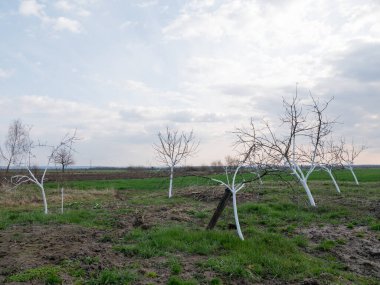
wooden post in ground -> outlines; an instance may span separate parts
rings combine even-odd
[[[218,205],[209,223],[206,228],[206,229],[210,230],[214,228],[218,220],[226,206],[228,201],[232,196],[232,195],[231,191],[227,188],[226,187],[225,192]]]

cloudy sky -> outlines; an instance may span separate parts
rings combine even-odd
[[[201,141],[199,154],[189,164],[206,164],[232,153],[233,129],[248,123],[250,117],[272,120],[281,114],[282,97],[291,98],[297,81],[301,96],[306,97],[309,89],[316,97],[335,98],[329,111],[332,117],[340,116],[335,132],[369,148],[359,159],[359,163],[380,163],[380,20],[380,1],[314,0],[287,1],[201,0],[194,1],[170,0],[0,0],[0,138],[4,138],[9,124],[14,119],[18,118],[32,127],[32,138],[55,143],[66,133],[76,129],[81,140],[77,143],[76,165],[111,165],[116,166],[139,165],[157,165],[152,148],[158,132],[167,125],[185,130],[193,130]]]

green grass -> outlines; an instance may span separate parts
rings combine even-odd
[[[176,276],[171,276],[167,284],[168,285],[197,285],[198,283],[197,281],[193,280],[184,280]]]
[[[126,236],[124,245],[116,246],[115,250],[123,252],[128,256],[138,256],[147,258],[182,252],[188,254],[207,256],[207,260],[201,265],[229,277],[247,278],[251,280],[258,280],[275,277],[291,281],[300,279],[304,276],[319,277],[320,273],[325,271],[335,274],[341,274],[342,264],[326,261],[308,255],[299,250],[300,241],[295,239],[289,239],[279,234],[257,230],[251,231],[249,236],[245,241],[241,241],[235,234],[221,231],[192,230],[179,226],[163,228],[157,228],[147,232],[135,230]]]
[[[169,179],[165,177],[160,178],[130,179],[100,180],[70,181],[66,182],[66,187],[69,187],[82,190],[97,189],[111,189],[122,190],[126,189],[135,190],[163,190],[168,188]],[[196,185],[216,185],[218,184],[202,177],[192,176],[180,176],[174,178],[174,188],[181,188]],[[354,170],[360,182],[380,182],[380,168],[359,168]],[[339,169],[334,172],[338,182],[354,182],[353,178],[349,170]],[[328,174],[323,171],[314,171],[310,177],[310,181],[330,181]],[[251,180],[253,176],[249,173],[245,173],[238,176],[239,180]],[[263,178],[264,181],[275,181],[279,179],[278,176],[268,175]],[[50,189],[57,189],[57,183],[49,182],[45,186]],[[286,172],[281,175],[284,180],[293,180],[293,177]],[[209,176],[209,177],[218,179],[225,180],[225,174]]]
[[[326,240],[322,240],[316,248],[319,250],[324,251],[329,251],[337,246],[339,244],[335,241],[333,240],[328,240],[324,239]]]
[[[22,271],[10,271],[6,277],[8,282],[40,282],[48,284],[60,284],[62,277],[69,277],[78,284],[133,284],[140,281],[144,284],[162,282],[162,275],[165,271],[167,284],[217,284],[267,282],[272,279],[279,282],[301,283],[306,279],[316,279],[322,284],[379,284],[379,280],[349,272],[346,265],[340,262],[331,254],[347,240],[320,240],[317,246],[298,230],[303,228],[345,225],[349,230],[364,226],[369,226],[353,238],[361,238],[371,235],[379,235],[380,221],[373,210],[380,198],[380,169],[356,169],[361,186],[355,185],[348,169],[336,172],[343,193],[337,194],[324,172],[315,172],[311,178],[310,186],[319,207],[309,208],[304,190],[295,183],[294,189],[287,188],[286,184],[277,182],[275,177],[266,176],[262,187],[255,184],[239,192],[238,199],[245,198],[238,203],[238,211],[245,241],[239,240],[230,224],[234,224],[232,208],[228,205],[214,230],[208,232],[204,229],[218,201],[198,201],[185,193],[191,185],[200,186],[196,192],[216,184],[206,179],[192,176],[175,178],[173,199],[167,199],[168,178],[131,179],[103,181],[68,181],[68,187],[73,187],[73,199],[65,204],[65,214],[58,213],[59,205],[56,198],[49,206],[50,213],[46,216],[42,211],[42,204],[36,203],[30,208],[25,204],[0,208],[0,231],[15,225],[44,225],[71,224],[100,229],[96,241],[124,261],[115,267],[104,268],[103,256],[97,257],[98,253],[79,256],[61,263]],[[145,214],[145,222],[150,223],[150,227],[133,229],[132,222],[137,213]],[[57,192],[55,183],[48,183],[48,202]],[[175,220],[175,215],[182,215],[189,220]],[[16,234],[12,238],[16,244],[22,238]],[[188,268],[196,268],[195,272],[187,273]],[[212,277],[201,275],[205,272],[212,273]],[[38,192],[29,191],[38,198]],[[244,179],[249,179],[249,174],[244,174]],[[117,191],[103,191],[103,189],[114,189]],[[91,192],[93,196],[80,195]],[[82,198],[75,200],[75,194]],[[224,191],[220,187],[220,197]]]
[[[47,265],[49,266],[44,266],[31,269],[12,275],[7,278],[7,281],[12,282],[25,282],[37,280],[44,282],[44,284],[61,284],[62,281],[59,275],[60,269],[59,267],[55,266]]]

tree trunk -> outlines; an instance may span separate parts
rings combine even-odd
[[[209,223],[206,228],[206,229],[210,230],[214,228],[218,220],[225,208],[227,204],[227,203],[232,195],[231,191],[227,188],[226,187],[225,192],[218,205]]]
[[[172,196],[173,181],[174,171],[174,167],[171,167],[170,177],[169,192],[169,198],[173,197]]]
[[[300,182],[306,192],[311,206],[316,207],[316,205],[314,199],[310,190],[308,186],[306,181],[302,179],[300,179]]]
[[[63,163],[62,165],[62,173],[64,173],[65,169],[65,165]]]
[[[236,192],[233,192],[232,194],[233,202],[233,206],[235,222],[237,230],[237,232],[241,240],[244,240],[243,234],[242,234],[239,221],[237,209],[236,196]]]
[[[43,200],[44,208],[44,213],[47,214],[48,214],[48,208],[46,196],[44,188],[42,185],[39,185],[39,186],[41,190]]]
[[[8,173],[10,168],[11,160],[12,159],[10,159],[7,165],[6,172],[7,175]]]
[[[329,174],[333,182],[337,192],[340,193],[341,193],[340,189],[336,181],[334,176],[333,175],[331,170],[326,170]]]
[[[356,174],[355,174],[352,166],[349,166],[349,170],[350,170],[354,178],[356,185],[359,185],[358,178],[357,180]]]

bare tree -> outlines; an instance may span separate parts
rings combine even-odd
[[[225,157],[225,166],[227,167],[231,167],[236,168],[241,163],[239,159],[236,157],[230,156],[232,155],[228,155],[226,156]]]
[[[168,126],[165,133],[158,132],[158,136],[159,142],[153,145],[157,155],[157,160],[170,168],[170,177],[169,194],[169,198],[173,197],[172,196],[173,180],[175,166],[176,166],[182,162],[187,158],[195,154],[197,150],[200,142],[196,140],[192,131],[188,133],[182,132],[180,134],[178,130],[170,130]]]
[[[268,161],[274,165],[283,165],[289,169],[291,173],[303,187],[308,197],[311,206],[316,206],[313,196],[307,183],[310,176],[318,164],[319,156],[319,152],[321,144],[328,134],[330,134],[333,121],[329,121],[325,116],[325,112],[331,100],[321,103],[310,94],[312,104],[309,108],[309,112],[304,114],[303,107],[300,103],[296,88],[296,94],[290,102],[283,99],[284,115],[281,119],[281,127],[275,130],[268,122],[264,121],[264,126],[257,130],[252,120],[250,129],[241,129],[236,131],[240,133],[238,143],[245,144],[249,143],[259,145],[261,150]],[[301,150],[303,144],[309,145],[306,149],[310,152],[306,157]],[[281,134],[282,129],[288,132],[286,134]],[[307,167],[303,167],[302,164],[307,164]]]
[[[19,164],[24,157],[29,152],[31,143],[29,137],[30,128],[27,126],[22,124],[22,120],[18,119],[12,122],[9,127],[7,136],[4,145],[4,150],[0,149],[1,157],[5,160],[7,165],[6,168],[6,174],[8,174],[11,164]]]
[[[220,160],[214,160],[216,161],[212,161],[210,165],[213,167],[222,167],[223,165],[222,161]]]
[[[342,164],[341,157],[343,149],[341,145],[337,145],[333,139],[331,137],[331,139],[327,141],[323,144],[321,145],[320,154],[320,158],[319,167],[323,170],[328,173],[335,187],[337,192],[340,193],[340,188],[333,174],[333,170],[337,168],[341,167]]]
[[[226,181],[224,181],[217,179],[211,179],[214,181],[219,183],[224,186],[230,191],[231,191],[233,202],[233,207],[235,222],[236,227],[238,235],[242,241],[243,239],[244,241],[244,237],[241,230],[238,214],[237,207],[237,201],[236,194],[246,185],[242,182],[238,182],[236,181],[236,177],[240,169],[243,165],[244,162],[241,162],[235,169],[233,172],[231,178],[227,168],[228,167],[225,168],[226,172]]]
[[[249,159],[254,157],[254,153],[258,150],[259,144],[258,146],[255,139],[254,139],[250,141],[245,141],[247,142],[241,145],[244,147],[243,155],[243,158],[241,159],[234,158],[230,156],[226,156],[226,160],[227,164],[225,168],[225,181],[218,179],[212,178],[211,180],[217,182],[226,187],[230,191],[232,196],[233,208],[235,223],[238,235],[241,240],[245,240],[241,230],[238,214],[237,203],[237,194],[245,185],[248,181],[243,180],[238,182],[236,178],[239,171],[245,164]],[[229,171],[229,168],[234,168],[231,174]],[[215,213],[219,212],[218,216],[221,212],[218,208]],[[251,137],[255,137],[255,133],[250,135]],[[228,199],[229,195],[225,195],[225,199]],[[258,178],[261,179],[261,176]]]
[[[343,162],[346,169],[349,169],[355,181],[356,185],[360,185],[356,175],[354,171],[354,162],[361,153],[361,152],[365,150],[367,148],[363,145],[359,146],[355,145],[353,141],[352,140],[351,144],[346,144],[344,138],[342,138],[341,141],[342,152],[341,153],[341,158]]]
[[[29,163],[24,163],[24,167],[27,173],[23,175],[15,175],[11,177],[11,183],[17,187],[25,183],[33,183],[39,187],[42,195],[44,208],[44,213],[48,215],[48,207],[44,185],[46,179],[46,175],[47,171],[57,152],[62,148],[68,147],[77,139],[74,132],[74,135],[66,135],[57,146],[50,146],[45,144],[41,144],[35,145],[30,148],[30,156],[32,156],[31,151],[35,148],[40,147],[47,148],[51,151],[48,152],[47,161],[41,177],[38,177],[32,170]]]
[[[249,128],[237,128],[234,133],[237,137],[237,141],[235,143],[236,148],[242,147],[243,150],[240,153],[241,156],[246,156],[247,167],[251,169],[251,173],[256,177],[261,185],[263,184],[260,174],[261,170],[266,170],[267,166],[271,164],[270,160],[270,156],[266,155],[266,153],[261,149],[260,144],[257,140],[257,133],[254,121],[251,118]]]
[[[73,156],[73,152],[70,145],[70,147],[63,147],[58,150],[55,154],[53,158],[55,163],[61,165],[61,169],[63,174],[64,172],[66,167],[75,163]]]

